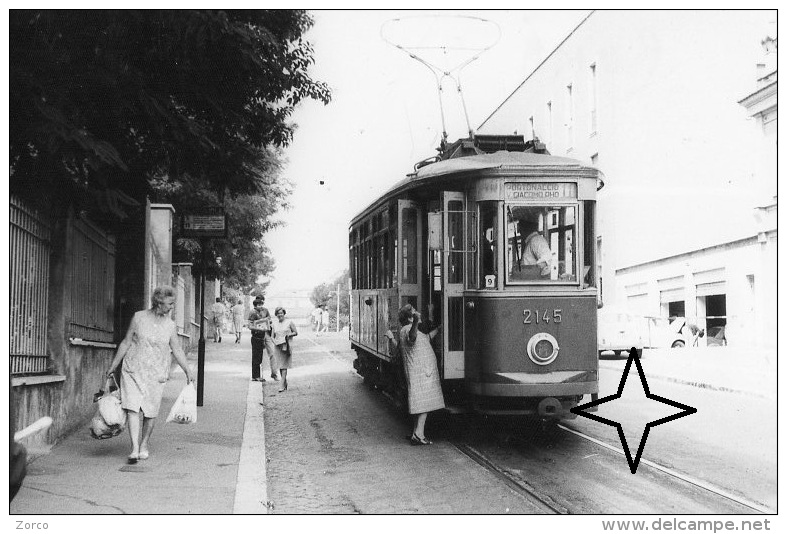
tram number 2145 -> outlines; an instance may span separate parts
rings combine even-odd
[[[524,309],[524,324],[531,324],[533,323],[538,324],[541,322],[548,323],[551,321],[558,323],[562,323],[562,309],[552,309],[550,315],[550,310],[543,310],[543,312],[537,309],[533,310],[528,309]]]

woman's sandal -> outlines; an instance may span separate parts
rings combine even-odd
[[[428,440],[424,437],[424,438],[419,437],[414,434],[410,437],[410,441],[411,445],[429,445],[433,444],[433,442]]]
[[[147,460],[149,457],[149,451],[145,450],[144,451],[140,451],[140,452],[138,455],[138,459],[141,460]]]
[[[137,454],[133,453],[128,456],[127,461],[128,464],[133,465],[137,463],[139,458],[139,454]]]

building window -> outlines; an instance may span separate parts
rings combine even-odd
[[[567,91],[566,132],[567,152],[572,152],[574,145],[573,118],[573,87],[570,83],[567,87]]]
[[[550,100],[547,104],[547,117],[548,125],[547,123],[548,131],[548,139],[549,143],[554,143],[553,126],[552,103]]]
[[[590,136],[597,134],[597,76],[596,65],[595,63],[590,66]]]

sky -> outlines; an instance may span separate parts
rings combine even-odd
[[[407,47],[442,70],[451,70],[496,42],[494,46],[479,55],[477,59],[452,75],[459,73],[469,122],[465,118],[453,79],[443,78],[443,107],[449,142],[467,135],[467,122],[475,129],[590,12],[586,11],[386,11],[312,11],[315,24],[304,37],[313,45],[315,62],[310,72],[314,79],[326,82],[332,90],[332,101],[327,105],[309,101],[300,105],[292,119],[298,126],[294,139],[285,152],[288,163],[283,176],[295,185],[290,209],[279,214],[285,225],[265,237],[277,266],[271,277],[270,292],[310,288],[332,279],[348,266],[347,238],[349,223],[354,216],[413,169],[413,163],[436,154],[442,131],[436,76],[431,70],[385,40]],[[451,47],[446,52],[429,47]]]

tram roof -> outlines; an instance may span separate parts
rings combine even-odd
[[[571,168],[575,170],[586,169],[591,169],[599,172],[599,179],[603,176],[601,172],[593,166],[584,164],[575,159],[531,152],[512,152],[501,150],[496,152],[469,156],[458,157],[432,163],[420,168],[414,173],[408,174],[406,178],[398,182],[359,213],[353,218],[351,224],[355,224],[359,219],[375,209],[384,201],[395,195],[416,187],[434,179],[445,178],[459,175],[466,172],[495,170],[508,171],[559,168]]]

